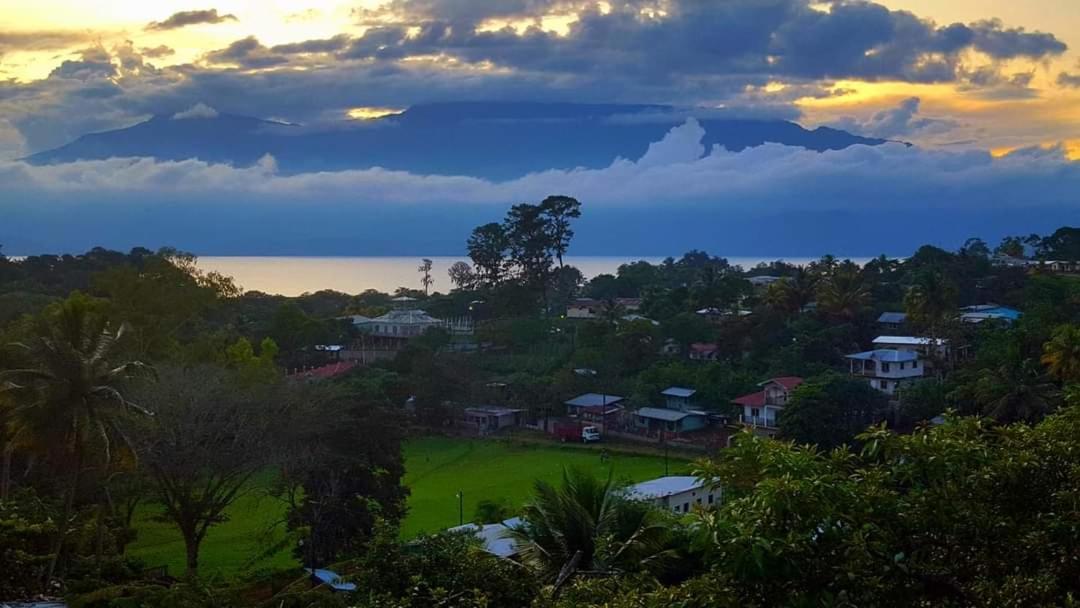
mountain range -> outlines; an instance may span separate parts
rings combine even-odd
[[[683,110],[661,105],[482,102],[462,102],[418,105],[401,112],[374,119],[350,121],[327,126],[307,126],[212,111],[158,115],[130,127],[85,135],[65,145],[23,159],[36,165],[125,157],[151,157],[161,160],[197,159],[246,167],[268,154],[274,157],[279,173],[288,174],[378,167],[417,174],[474,176],[494,180],[506,180],[545,170],[608,167],[616,158],[638,159],[673,127],[694,116],[706,132],[703,142],[707,150],[719,145],[733,153],[769,142],[819,151],[843,149],[856,144],[878,145],[886,142],[827,127],[809,130],[789,120],[720,118],[706,110]]]

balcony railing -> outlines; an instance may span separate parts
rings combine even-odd
[[[757,428],[766,428],[773,429],[778,428],[776,417],[754,416],[750,416],[740,415],[740,421],[745,425]]]

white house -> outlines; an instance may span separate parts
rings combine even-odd
[[[765,435],[773,435],[777,432],[779,414],[788,402],[792,391],[803,383],[803,379],[798,377],[777,377],[765,381],[759,384],[762,390],[735,398],[732,402],[741,410],[740,417],[742,423]]]
[[[414,309],[394,309],[381,316],[358,323],[354,322],[357,328],[370,335],[387,338],[406,339],[423,335],[429,328],[442,327],[446,325],[443,320],[432,317],[422,310]]]
[[[708,487],[702,479],[692,476],[666,476],[630,486],[627,490],[627,495],[630,499],[645,501],[661,508],[669,509],[677,513],[688,513],[695,504],[705,507],[719,502],[721,498],[721,489]]]
[[[521,518],[515,517],[498,523],[481,525],[471,523],[449,528],[447,532],[458,533],[471,533],[479,539],[483,550],[498,557],[508,559],[516,555],[520,549],[518,543],[509,536],[509,530],[522,524]]]
[[[950,352],[948,340],[940,338],[936,339],[925,337],[883,335],[876,338],[872,342],[875,349],[884,349],[914,352],[925,358],[929,357],[936,349],[936,356],[943,359],[947,358]]]
[[[896,394],[901,385],[924,376],[925,372],[925,367],[920,360],[918,352],[890,349],[878,349],[847,355],[850,365],[850,371],[851,375],[866,377],[871,386],[891,396]]]

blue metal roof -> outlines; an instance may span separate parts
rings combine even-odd
[[[693,389],[680,387],[670,387],[664,390],[661,394],[667,396],[688,398],[694,395],[697,391]]]
[[[305,569],[314,577],[321,582],[338,591],[355,591],[357,587],[356,583],[344,582],[340,575],[332,571],[321,569]]]
[[[902,312],[883,312],[877,320],[878,323],[893,324],[901,324],[906,322],[907,314]]]
[[[591,407],[610,406],[621,402],[624,398],[620,396],[592,393],[585,393],[565,402],[565,405],[581,407]]]

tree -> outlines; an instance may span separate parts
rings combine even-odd
[[[477,271],[479,279],[488,287],[496,286],[504,280],[507,263],[506,258],[509,241],[507,234],[502,225],[498,223],[488,223],[474,229],[467,242],[468,255]]]
[[[546,286],[552,263],[552,250],[551,231],[542,208],[538,205],[524,203],[512,206],[504,221],[504,231],[507,236],[510,262],[516,269],[521,282],[532,290],[540,290]]]
[[[1043,347],[1042,363],[1046,365],[1050,374],[1064,383],[1080,383],[1080,326],[1073,324],[1064,324],[1055,330],[1050,341],[1046,342]]]
[[[864,380],[831,373],[826,375],[809,379],[793,391],[790,401],[781,413],[779,423],[781,436],[803,444],[817,445],[822,449],[830,449],[850,442],[869,426],[883,419],[888,403],[887,397]]]
[[[430,287],[434,284],[434,280],[431,275],[433,264],[432,260],[425,258],[418,267],[418,272],[422,274],[421,282],[425,296],[429,295]]]
[[[275,384],[244,384],[224,369],[210,367],[166,369],[161,372],[159,382],[141,393],[140,398],[155,409],[156,415],[154,422],[134,428],[130,432],[138,437],[141,459],[152,482],[152,495],[162,508],[161,518],[177,526],[185,544],[187,577],[196,578],[198,570],[200,546],[210,528],[228,520],[226,510],[238,497],[251,490],[251,478],[263,471],[278,457],[276,430],[290,428],[300,407],[294,393]]]
[[[995,368],[980,370],[974,383],[957,389],[952,394],[953,400],[972,400],[980,409],[982,414],[1007,423],[1020,421],[1033,422],[1040,420],[1056,408],[1060,400],[1060,391],[1047,377],[1044,370],[1034,361],[1029,359],[1016,360],[1012,359]]]
[[[765,296],[766,303],[771,307],[787,315],[797,314],[813,299],[817,286],[817,279],[803,267],[798,267],[792,275],[775,282],[769,286]]]
[[[463,290],[469,290],[473,289],[477,281],[477,277],[472,268],[467,262],[459,261],[451,265],[448,270],[448,274],[452,284],[458,289]]]
[[[580,217],[580,202],[569,196],[556,195],[545,198],[540,204],[540,209],[546,220],[551,245],[560,268],[564,267],[563,258],[574,235],[571,225],[572,220]]]
[[[990,256],[990,250],[987,244],[980,238],[974,237],[966,240],[959,252],[963,256],[986,258]]]
[[[954,283],[939,270],[925,269],[916,276],[913,284],[909,289],[904,301],[906,312],[913,322],[930,330],[931,336],[935,338],[940,335],[945,323],[955,315],[957,304],[958,290]]]
[[[561,484],[557,487],[541,480],[535,481],[533,498],[525,506],[522,513],[523,522],[508,533],[522,545],[521,554],[523,562],[535,569],[543,580],[554,582],[558,576],[564,578],[578,571],[645,570],[662,558],[667,538],[667,529],[659,518],[659,513],[645,503],[630,501],[618,492],[610,475],[604,481],[578,469],[568,469],[563,472]]]
[[[818,304],[823,311],[835,317],[849,321],[854,320],[869,304],[871,295],[858,266],[849,262],[838,265],[818,286]]]
[[[399,417],[376,402],[361,400],[332,389],[328,394],[316,394],[308,399],[314,402],[313,412],[302,420],[298,429],[290,429],[290,460],[284,482],[284,495],[288,502],[287,527],[303,536],[304,543],[295,550],[297,555],[308,567],[318,567],[361,555],[374,533],[377,522],[396,526],[404,513],[408,489],[400,483],[405,472],[401,448],[403,432]]]
[[[139,361],[117,361],[116,354],[126,333],[126,325],[114,330],[104,316],[102,303],[75,291],[67,300],[48,309],[35,320],[33,335],[28,344],[18,344],[28,365],[24,368],[5,371],[0,376],[3,388],[15,401],[11,414],[14,430],[8,445],[31,444],[36,451],[43,451],[59,475],[68,475],[63,490],[61,516],[46,577],[52,578],[63,549],[84,469],[93,463],[107,471],[116,449],[130,448],[118,425],[129,412],[150,413],[126,397],[126,386],[130,380],[148,374],[149,367]]]
[[[1015,236],[1006,236],[994,250],[995,254],[1003,255],[1011,257],[1021,258],[1025,257],[1025,242],[1021,237]]]

